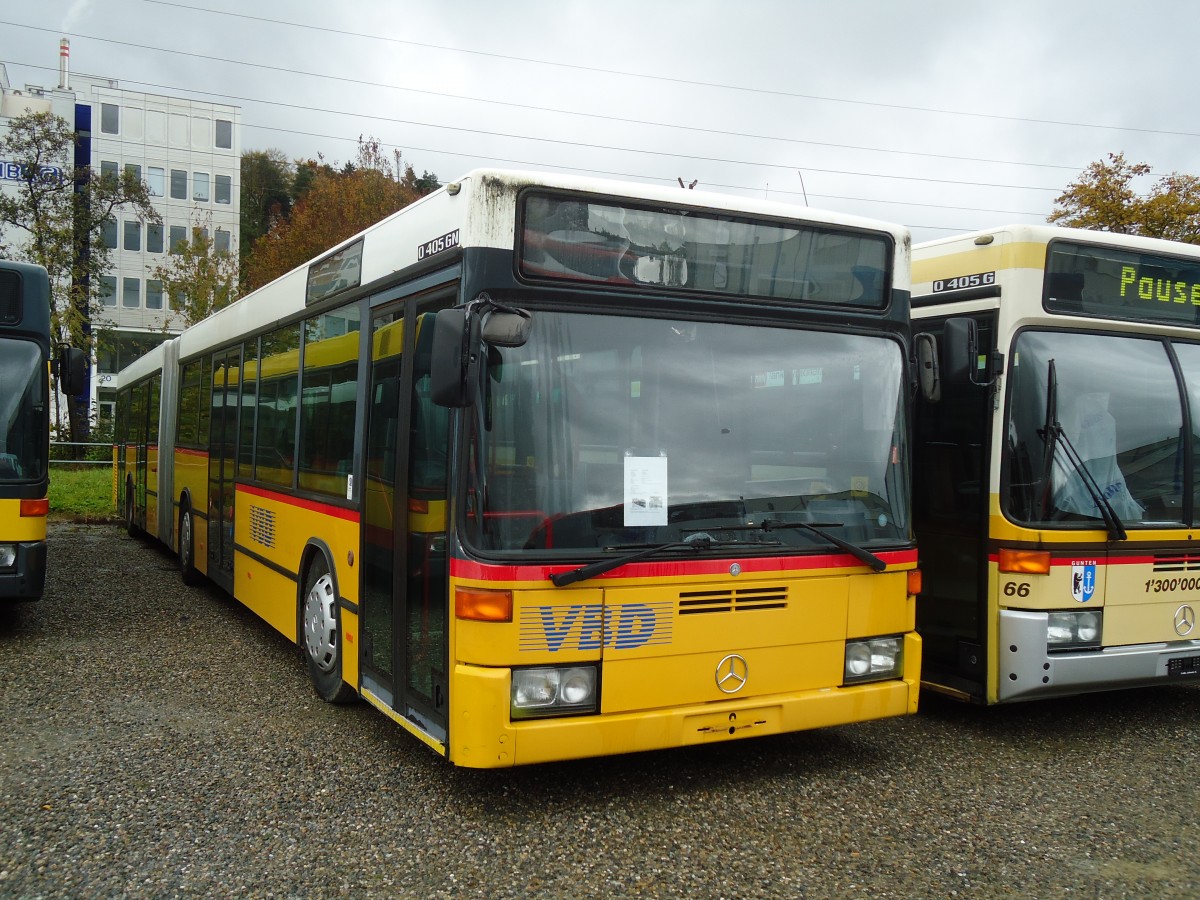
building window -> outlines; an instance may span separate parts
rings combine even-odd
[[[140,279],[136,278],[126,277],[123,279],[122,306],[126,308],[137,308],[140,304]]]
[[[157,279],[148,279],[146,283],[146,307],[149,309],[160,310],[163,306],[163,288],[162,281]]]
[[[169,245],[170,253],[175,254],[181,253],[187,247],[187,241],[186,226],[172,225],[169,228]]]
[[[116,280],[115,276],[100,276],[99,281],[99,295],[102,305],[108,307],[116,307]]]
[[[101,228],[101,239],[104,247],[108,249],[117,249],[118,244],[117,235],[117,223],[115,219],[108,218],[103,221]]]
[[[119,108],[117,104],[101,103],[101,132],[107,134],[119,134]]]
[[[116,178],[118,174],[118,164],[114,161],[102,160],[100,166],[101,179],[104,179],[109,177]]]
[[[170,197],[174,199],[187,200],[187,171],[172,169],[170,175]]]
[[[222,149],[232,149],[232,120],[215,119],[215,147]]]
[[[209,189],[209,173],[193,172],[193,200],[197,202],[208,202],[210,198]]]
[[[125,163],[125,172],[127,176],[131,176],[134,180],[140,182],[142,177],[142,166],[138,164]]]
[[[215,251],[220,252],[229,252],[231,245],[231,231],[218,228],[215,233],[214,246]]]
[[[162,224],[147,223],[147,230],[146,249],[148,253],[162,253],[164,248],[164,230]]]
[[[231,204],[231,176],[219,174],[215,176],[215,191],[214,202],[220,204]]]
[[[161,167],[152,167],[147,168],[147,185],[150,196],[161,197],[165,196],[165,170]]]
[[[129,251],[141,251],[141,222],[136,220],[125,220],[124,225],[124,232],[123,249]]]

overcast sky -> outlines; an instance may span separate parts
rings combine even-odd
[[[117,79],[127,89],[229,102],[242,107],[242,150],[279,148],[292,158],[318,155],[338,164],[354,158],[358,135],[374,136],[421,172],[429,170],[445,181],[480,165],[564,170],[662,183],[697,180],[700,188],[811,205],[903,223],[918,241],[1007,222],[1043,222],[1059,192],[1090,163],[1113,151],[1150,164],[1156,177],[1175,171],[1200,175],[1200,99],[1190,58],[1200,22],[1195,0],[1009,0],[990,4],[952,0],[904,4],[869,0],[590,0],[409,0],[295,0],[249,3],[239,0],[41,0],[8,4],[0,16],[0,57],[14,86],[56,84],[59,36],[71,38],[71,71]]]

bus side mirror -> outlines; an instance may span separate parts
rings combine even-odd
[[[976,383],[975,375],[978,365],[978,334],[975,319],[962,317],[946,320],[944,331],[945,367],[944,376],[949,382],[957,384]]]
[[[57,371],[60,391],[66,396],[77,396],[85,390],[86,384],[86,357],[82,350],[72,347],[60,348],[57,364]]]
[[[432,401],[439,406],[456,408],[469,407],[475,398],[481,342],[478,316],[469,316],[466,306],[440,310],[435,316],[430,368]]]
[[[943,376],[949,383],[974,385],[985,388],[994,387],[1003,368],[1003,356],[998,350],[992,350],[986,359],[981,359],[977,324],[974,319],[967,317],[957,317],[946,320],[943,337],[945,353],[943,360]],[[983,378],[979,377],[981,367],[985,370]]]
[[[920,333],[914,336],[918,382],[922,396],[929,402],[935,403],[941,400],[941,379],[937,340],[934,335],[927,333]]]
[[[522,310],[515,311],[495,310],[487,313],[482,332],[482,339],[490,346],[512,348],[524,346],[528,339],[532,320],[529,314]]]

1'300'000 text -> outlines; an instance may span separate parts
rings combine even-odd
[[[1153,579],[1147,580],[1145,589],[1147,593],[1152,592],[1156,593],[1178,591],[1200,590],[1200,577]]]

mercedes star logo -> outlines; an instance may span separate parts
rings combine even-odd
[[[723,693],[730,694],[738,692],[745,684],[748,678],[748,665],[745,659],[737,654],[731,654],[724,657],[718,664],[716,668],[716,684]]]
[[[1177,609],[1174,618],[1174,627],[1177,634],[1182,637],[1190,634],[1193,630],[1195,626],[1195,613],[1192,607],[1188,605],[1183,605]]]

